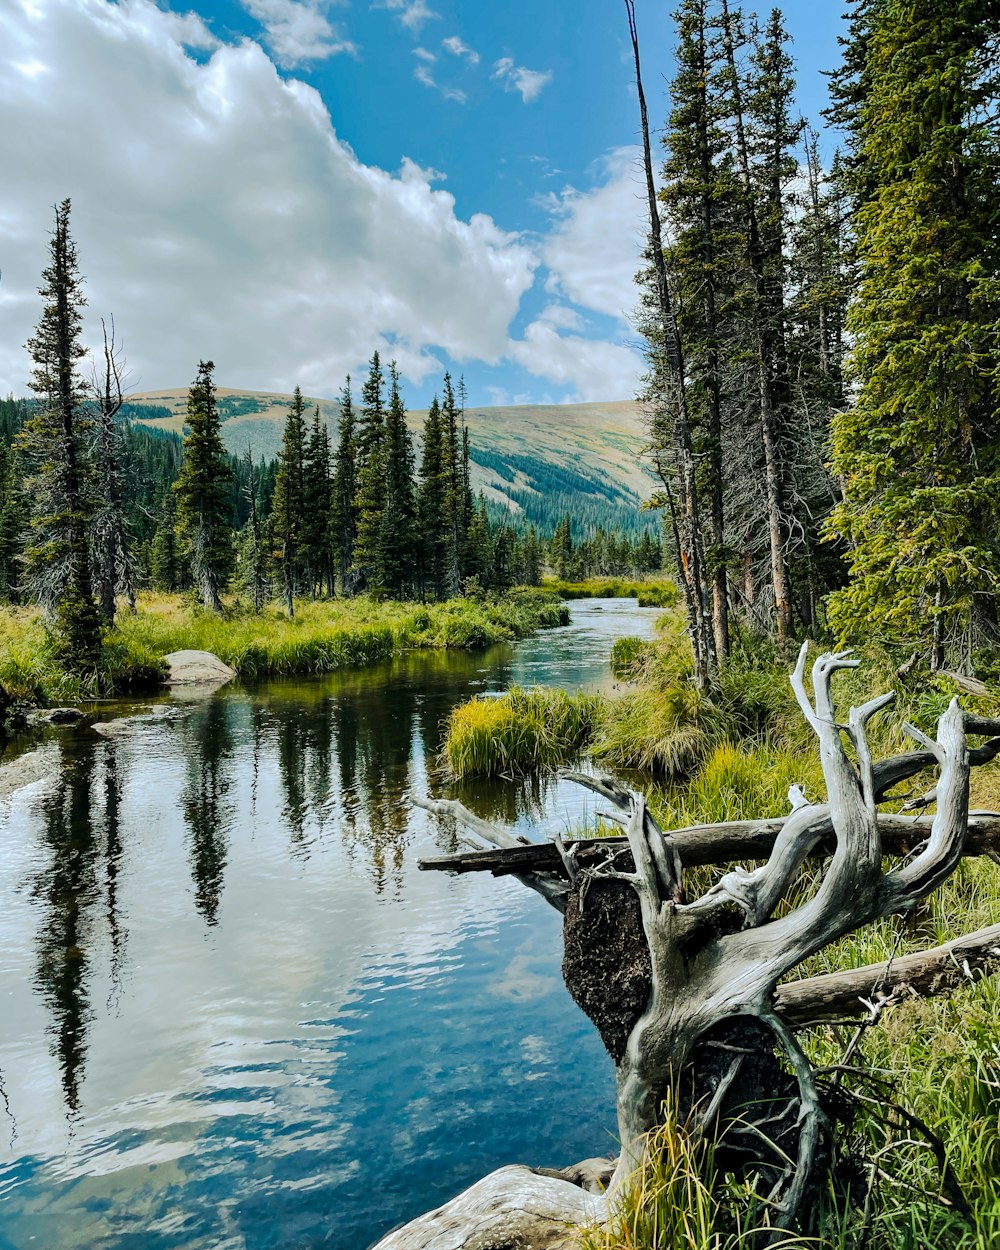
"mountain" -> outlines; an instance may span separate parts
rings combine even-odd
[[[566,511],[584,528],[601,526],[637,533],[653,524],[652,514],[637,511],[656,484],[642,455],[645,439],[642,414],[635,400],[563,405],[466,408],[474,491],[482,491],[495,510],[508,509],[548,533]],[[255,457],[275,458],[281,445],[283,426],[291,396],[220,388],[217,393],[224,444],[233,454],[243,454],[249,445]],[[187,395],[187,387],[130,396],[130,416],[151,428],[182,434]],[[318,405],[335,444],[340,405],[331,400],[307,398],[309,412]],[[410,430],[419,438],[426,411],[408,413]]]

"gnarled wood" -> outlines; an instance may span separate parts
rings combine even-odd
[[[885,916],[909,909],[950,876],[963,854],[991,852],[1000,834],[1000,814],[968,814],[969,768],[1000,753],[1000,736],[970,751],[965,734],[998,734],[1000,723],[966,716],[955,700],[940,721],[936,741],[908,726],[922,749],[876,764],[869,749],[868,724],[894,697],[876,696],[838,722],[831,685],[837,672],[859,666],[850,652],[820,655],[812,667],[812,692],[806,687],[806,644],[791,676],[796,698],[817,739],[828,798],[813,804],[793,786],[791,813],[784,819],[662,833],[640,796],[609,780],[568,773],[611,805],[611,819],[625,828],[625,837],[534,848],[487,824],[455,802],[421,805],[454,817],[497,849],[487,854],[444,857],[421,866],[515,873],[566,914],[568,985],[599,1028],[615,1059],[621,1155],[609,1189],[612,1197],[641,1161],[647,1133],[656,1126],[666,1094],[686,1077],[702,1131],[713,1130],[704,1117],[739,1116],[726,1072],[704,1059],[706,1046],[730,1046],[734,1028],[760,1052],[756,1079],[765,1084],[740,1090],[744,1110],[772,1097],[775,1077],[792,1091],[800,1113],[788,1119],[780,1152],[753,1168],[774,1187],[766,1194],[776,1228],[791,1228],[810,1188],[811,1173],[829,1129],[811,1066],[791,1029],[811,1020],[855,1014],[866,997],[946,990],[975,974],[1000,969],[1000,925],[939,949],[850,973],[789,984],[784,980],[798,964],[834,941]],[[629,1002],[609,1009],[598,993],[575,993],[573,978],[586,963],[587,937],[596,937],[617,905],[636,942],[645,947]],[[877,810],[889,789],[932,765],[938,769],[934,818],[892,817]],[[766,861],[750,872],[737,867],[701,898],[685,900],[682,869],[692,863],[717,863],[728,857]],[[830,858],[812,896],[776,920],[773,914],[806,858],[819,852]],[[385,1250],[442,1250],[453,1243],[428,1240],[385,1245]],[[594,891],[597,928],[578,938]],[[903,863],[886,869],[883,856],[905,853]],[[775,1066],[774,1048],[783,1053],[787,1069]],[[605,997],[614,998],[614,977]]]

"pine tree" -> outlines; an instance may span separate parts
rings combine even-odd
[[[39,292],[46,303],[28,349],[35,363],[30,386],[41,402],[34,416],[26,422],[18,439],[29,468],[28,494],[32,507],[32,533],[24,552],[25,584],[55,625],[68,664],[80,671],[96,670],[100,656],[101,622],[93,591],[90,554],[89,529],[94,507],[92,468],[88,453],[90,427],[85,408],[85,392],[77,368],[85,352],[80,342],[83,297],[76,250],[69,231],[70,200],[58,205],[50,247],[50,260]]]
[[[444,596],[450,598],[460,594],[462,577],[461,556],[463,541],[463,519],[467,508],[462,469],[462,456],[459,431],[459,415],[450,374],[445,373],[441,409],[441,483],[443,491],[444,583]]]
[[[445,488],[443,474],[442,434],[440,404],[435,394],[429,407],[423,430],[419,488],[417,501],[421,580],[421,595],[441,599],[444,594],[444,580],[446,536],[445,529]]]
[[[183,572],[176,531],[176,497],[172,489],[165,491],[159,520],[150,546],[150,574],[154,587],[160,591],[172,593],[182,588]]]
[[[997,107],[998,72],[990,51],[996,32],[995,6],[975,0],[886,0],[865,12],[861,47],[853,50],[853,71],[866,90],[854,104],[854,188],[861,205],[855,222],[860,281],[847,323],[854,340],[850,363],[856,398],[852,406],[833,420],[833,469],[844,484],[844,501],[832,517],[828,530],[848,541],[851,582],[831,603],[831,620],[843,635],[863,634],[927,647],[935,664],[968,663],[973,646],[996,637],[996,591],[1000,568],[997,533],[1000,492],[1000,442],[997,431],[1000,301],[1000,239],[997,232],[995,173],[1000,163],[1000,143],[989,119]]]
[[[275,562],[282,587],[289,617],[294,617],[294,597],[301,589],[303,556],[302,537],[304,516],[305,462],[305,408],[300,388],[296,385],[286,418],[271,514],[273,539],[275,543]]]
[[[396,364],[392,362],[390,366],[390,397],[386,415],[384,449],[385,502],[381,518],[378,542],[376,584],[393,598],[403,598],[412,589],[416,540],[416,505],[413,480],[414,457],[411,439],[406,424],[406,411],[402,401]]]
[[[323,593],[324,585],[329,593],[333,593],[332,546],[331,528],[332,510],[331,454],[328,431],[316,405],[305,451],[302,535],[302,549],[310,592],[314,596]]]
[[[664,141],[668,151],[663,197],[672,239],[668,260],[677,290],[679,328],[684,341],[689,387],[692,436],[698,461],[697,488],[705,500],[708,540],[704,552],[705,573],[711,582],[712,627],[717,655],[724,658],[729,652],[727,561],[723,461],[723,414],[726,386],[723,367],[723,339],[726,332],[726,307],[733,299],[731,284],[735,183],[721,118],[724,107],[721,68],[723,57],[717,32],[712,29],[707,0],[684,0],[675,15],[678,39],[678,70],[671,85],[672,108]]]
[[[258,504],[259,482],[259,473],[253,462],[251,449],[249,444],[244,460],[244,488],[248,513],[246,522],[240,535],[238,564],[241,584],[249,596],[254,611],[260,614],[270,595],[269,559],[267,526],[261,516]]]
[[[121,463],[124,451],[122,427],[117,420],[125,400],[125,369],[123,351],[116,342],[113,318],[110,331],[102,318],[103,344],[103,359],[99,370],[95,368],[92,383],[92,399],[95,412],[95,445],[97,468],[97,499],[91,532],[95,587],[100,612],[107,624],[113,623],[118,595],[124,595],[131,610],[135,611],[137,570],[133,550],[133,538],[127,513]]]
[[[354,567],[361,582],[376,590],[381,589],[374,580],[379,574],[379,544],[382,518],[386,502],[386,481],[384,457],[385,420],[384,375],[377,350],[371,360],[369,374],[362,389],[362,402],[357,438],[357,530],[354,548]]]
[[[354,590],[351,573],[353,565],[357,523],[356,500],[356,471],[357,445],[350,376],[347,376],[341,398],[337,448],[334,456],[332,488],[332,538],[342,595],[350,596]]]
[[[215,398],[214,363],[202,361],[188,394],[182,464],[174,485],[179,552],[188,566],[205,608],[221,612],[221,596],[232,574],[234,558],[230,495],[233,475],[221,438],[220,421]]]

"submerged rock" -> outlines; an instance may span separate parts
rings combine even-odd
[[[192,650],[180,650],[164,657],[169,669],[166,681],[168,685],[204,685],[219,686],[233,679],[236,675],[235,671],[214,654],[206,651]]]
[[[77,723],[83,719],[85,714],[79,709],[71,707],[57,707],[46,709],[36,709],[29,713],[29,721],[33,724],[68,725]]]

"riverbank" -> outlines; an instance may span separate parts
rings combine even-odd
[[[82,702],[112,695],[149,692],[161,684],[166,670],[161,657],[178,650],[209,650],[245,678],[320,674],[377,663],[403,651],[415,649],[478,649],[567,623],[569,611],[553,592],[524,588],[497,598],[460,598],[432,604],[379,601],[367,598],[298,603],[293,620],[273,605],[258,615],[234,604],[218,615],[201,610],[182,595],[143,594],[135,614],[123,614],[105,639],[100,672],[81,676],[61,666],[56,647],[37,610],[7,608],[0,611],[0,683],[19,702],[42,706]]]

